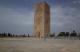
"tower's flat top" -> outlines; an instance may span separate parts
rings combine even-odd
[[[48,5],[49,6],[47,2],[44,1],[42,2],[37,3],[37,5]]]

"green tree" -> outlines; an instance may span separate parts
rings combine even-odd
[[[77,33],[74,29],[73,32],[69,35],[73,37],[77,36]]]
[[[57,35],[60,36],[65,36],[65,32],[61,32]]]
[[[69,32],[66,32],[65,35],[66,36],[68,37],[70,34]]]

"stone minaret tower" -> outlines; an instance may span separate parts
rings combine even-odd
[[[35,5],[35,10],[34,23],[34,30],[35,36],[39,37],[43,37],[48,35],[50,32],[50,9],[49,5],[45,2],[42,2]]]

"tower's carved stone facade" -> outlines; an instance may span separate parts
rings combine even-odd
[[[34,23],[34,30],[35,36],[39,37],[43,37],[48,35],[50,32],[50,9],[49,5],[45,2],[40,3],[36,4],[35,10]]]

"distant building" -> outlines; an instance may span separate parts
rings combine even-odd
[[[43,37],[48,35],[50,32],[50,9],[49,5],[45,2],[42,2],[37,4],[36,3],[35,10],[34,23],[34,30],[35,36],[39,37]]]

